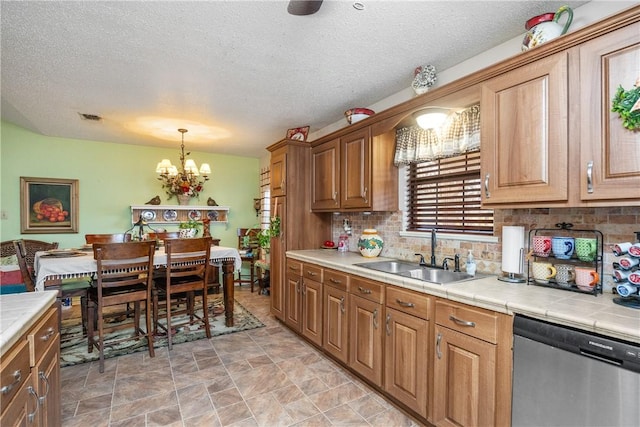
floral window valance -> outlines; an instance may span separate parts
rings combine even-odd
[[[396,129],[396,149],[394,161],[395,165],[416,163],[454,156],[467,152],[478,151],[480,147],[480,105],[475,105],[462,111],[450,114],[441,128],[424,130],[417,125]]]

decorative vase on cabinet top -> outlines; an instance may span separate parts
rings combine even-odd
[[[382,250],[384,241],[378,234],[376,229],[365,229],[360,237],[358,241],[358,248],[362,256],[372,258],[378,256]]]
[[[176,195],[179,205],[184,206],[189,205],[189,204],[191,197],[190,195],[186,194],[178,194],[180,195]]]
[[[522,51],[525,51],[565,34],[572,22],[573,14],[572,9],[567,6],[561,6],[556,13],[547,13],[533,17],[524,24],[527,31],[523,40]],[[568,14],[564,27],[557,22],[564,13]]]

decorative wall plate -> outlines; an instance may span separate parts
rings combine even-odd
[[[147,221],[151,221],[155,220],[156,216],[156,215],[155,211],[149,210],[145,210],[141,212],[141,216],[143,220]]]
[[[302,141],[306,141],[310,127],[309,126],[305,126],[303,127],[288,129],[286,137],[289,139],[292,139]]]
[[[176,220],[178,215],[176,210],[174,210],[168,209],[170,210],[165,210],[163,213],[163,217],[165,221],[174,221]]]
[[[217,221],[218,219],[218,212],[214,210],[212,210],[208,212],[207,215],[208,218],[213,221]]]
[[[196,209],[189,211],[188,216],[188,218],[192,220],[196,220],[196,221],[201,219],[201,212],[198,210],[194,210]]]

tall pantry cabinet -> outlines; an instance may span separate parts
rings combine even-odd
[[[320,247],[324,241],[331,238],[331,213],[312,213],[310,207],[310,200],[308,196],[310,189],[310,143],[284,139],[266,148],[271,154],[270,168],[271,184],[271,215],[280,217],[280,235],[271,238],[270,251],[270,271],[271,313],[276,317],[284,321],[285,308],[285,296],[286,265],[285,252],[289,250],[312,249]]]

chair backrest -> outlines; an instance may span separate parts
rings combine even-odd
[[[256,250],[259,246],[257,236],[261,229],[251,228],[237,228],[238,242],[238,250]]]
[[[167,265],[166,272],[167,280],[186,278],[192,276],[198,276],[204,278],[208,277],[210,264],[209,262],[211,246],[212,242],[210,237],[205,237],[201,238],[175,239],[167,239],[164,241],[165,245],[165,251],[167,255]]]
[[[35,253],[39,251],[44,251],[58,248],[58,242],[48,242],[36,240],[24,239],[20,239],[25,250],[24,255],[26,261],[27,267],[33,269],[33,266],[35,258]],[[17,255],[16,248],[13,241],[7,241],[0,243],[0,256],[5,257],[13,255]]]
[[[131,242],[131,234],[125,233],[120,233],[118,234],[86,234],[85,239],[87,244],[102,243],[116,243]]]
[[[151,240],[164,240],[170,238],[179,238],[179,234],[181,234],[177,231],[173,231],[175,232],[149,232],[148,235],[148,239]]]
[[[97,262],[97,285],[99,294],[105,288],[135,287],[137,285],[144,285],[150,291],[153,278],[153,259],[155,251],[155,241],[141,241],[137,242],[109,243],[93,243],[94,258]]]
[[[33,275],[33,267],[29,268],[27,264],[27,253],[26,246],[23,240],[15,240],[13,242],[14,248],[24,283],[28,292],[32,292],[35,291],[35,279]]]

